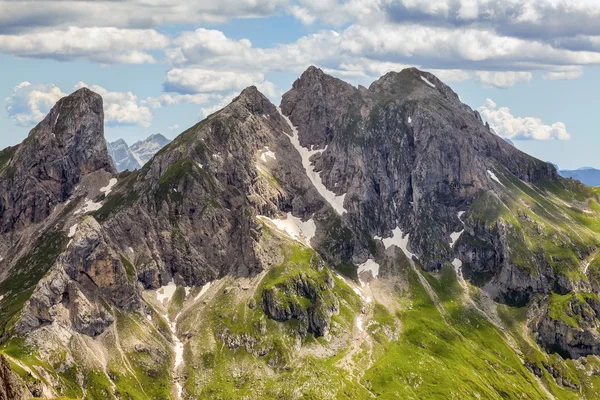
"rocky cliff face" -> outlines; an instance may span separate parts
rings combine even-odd
[[[236,397],[230,393],[269,398],[336,397],[386,395],[427,398],[433,375],[458,397],[545,396],[534,376],[549,373],[558,382],[564,364],[541,351],[528,335],[515,307],[529,305],[528,327],[545,350],[576,358],[598,353],[598,288],[600,264],[595,258],[600,241],[598,194],[590,189],[560,178],[552,166],[526,155],[493,134],[477,114],[435,76],[413,68],[387,74],[367,88],[354,87],[311,67],[298,79],[277,108],[254,87],[247,88],[226,107],[182,133],[135,172],[115,173],[102,134],[102,102],[85,88],[60,101],[21,145],[0,152],[1,215],[5,232],[0,244],[7,256],[0,266],[0,305],[9,312],[0,318],[4,330],[0,351],[31,370],[29,379],[42,385],[50,397],[126,398]],[[470,379],[440,371],[479,371]],[[592,363],[572,373],[591,376]],[[290,388],[289,382],[311,382],[305,386]],[[395,387],[397,375],[410,382]],[[20,197],[13,187],[25,190]]]
[[[0,355],[0,400],[22,400],[30,397],[30,393],[28,393],[24,386],[12,370],[10,364],[4,357]]]
[[[40,123],[31,131],[27,139],[16,148],[10,158],[4,164],[0,177],[1,192],[0,209],[1,232],[5,233],[24,226],[29,223],[37,223],[48,217],[55,205],[66,201],[73,193],[82,176],[100,170],[114,173],[114,168],[104,143],[104,134],[102,98],[85,87],[60,100]]]

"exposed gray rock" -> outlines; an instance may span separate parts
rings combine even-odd
[[[331,295],[330,291],[333,287],[333,281],[328,270],[328,278],[323,285],[314,279],[302,274],[274,287],[264,290],[262,294],[262,307],[265,313],[271,318],[278,321],[287,321],[293,318],[300,322],[299,331],[301,335],[312,333],[316,336],[323,336],[327,334],[331,323],[331,316],[339,312],[339,306],[337,298]],[[297,299],[306,299],[301,302]]]
[[[31,397],[31,395],[22,382],[12,370],[10,364],[4,356],[0,355],[0,400],[23,400]]]
[[[83,175],[99,170],[114,172],[113,164],[107,152],[104,139],[103,102],[100,96],[85,87],[61,99],[18,147],[0,173],[0,232],[4,233],[27,224],[39,222],[47,217],[55,205],[65,201],[70,197]]]
[[[600,326],[600,301],[597,296],[590,294],[576,294],[570,296],[568,301],[553,305],[546,305],[543,313],[539,319],[536,328],[538,341],[550,352],[556,352],[566,358],[577,358],[600,353],[600,334],[597,330]]]

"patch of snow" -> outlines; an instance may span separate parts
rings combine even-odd
[[[311,156],[325,151],[327,148],[323,150],[309,150],[300,145],[297,128],[292,123],[288,117],[283,114],[279,107],[277,109],[281,115],[288,124],[292,131],[292,136],[289,137],[292,144],[300,154],[302,161],[304,167],[307,175],[319,193],[333,208],[341,216],[346,210],[343,205],[346,194],[341,195],[337,195],[326,188],[319,173],[315,172],[310,160]]]
[[[149,315],[146,315],[146,318],[150,321],[152,321],[152,319],[151,315],[147,314]]]
[[[75,234],[77,229],[78,224],[76,223],[69,228],[68,238],[72,238]]]
[[[498,178],[494,172],[490,170],[487,170],[488,175],[492,178],[491,179],[495,181],[501,185],[504,186],[500,180]]]
[[[186,298],[189,294],[191,290],[191,287],[184,287],[185,293]]]
[[[72,244],[73,241],[74,240],[70,239],[67,244],[66,246],[67,248],[71,245],[69,244]]]
[[[408,124],[411,124],[412,123],[412,119],[409,115],[408,120]]]
[[[198,167],[201,169],[203,169],[203,164],[199,163],[197,163]]]
[[[366,262],[358,266],[357,272],[359,276],[359,277],[363,274],[369,272],[370,272],[374,279],[378,276],[380,265],[370,258]]]
[[[268,147],[265,147],[266,151],[264,151],[262,152],[260,157],[263,162],[267,162],[267,157],[269,157],[273,159],[274,160],[276,160],[276,156],[274,152],[270,151]]]
[[[164,304],[170,302],[171,299],[177,288],[174,281],[172,279],[167,285],[163,286],[156,291],[156,295],[157,299],[162,305],[166,306],[168,304]]]
[[[419,258],[415,254],[409,251],[408,248],[409,234],[405,235],[401,229],[398,227],[392,230],[392,236],[389,238],[383,238],[376,236],[373,238],[376,240],[382,240],[385,247],[387,249],[393,245],[395,245],[402,250],[410,261],[414,255],[415,258]]]
[[[128,251],[132,253],[134,253],[134,251],[132,247],[128,247]]]
[[[172,189],[174,190],[172,191],[177,192],[177,189],[175,188]]]
[[[117,179],[115,178],[111,178],[107,186],[100,188],[100,192],[106,193],[105,194],[105,196],[108,196],[112,190],[112,189],[117,182]]]
[[[310,246],[310,240],[314,237],[316,230],[316,226],[312,218],[304,222],[300,218],[294,217],[289,211],[285,219],[273,219],[263,216],[258,216],[259,219],[263,219],[271,221],[278,229],[287,233],[292,238]]]
[[[464,232],[464,229],[458,232],[454,232],[450,234],[450,241],[449,243],[451,248],[453,247],[456,242]]]
[[[456,268],[454,269],[460,269],[458,268],[462,267],[462,261],[456,258],[452,261],[452,265]]]
[[[422,76],[421,77],[421,78],[425,83],[434,88],[437,87],[434,84],[429,81],[426,77]]]
[[[4,295],[0,295],[0,301],[2,301],[5,296]]]
[[[211,282],[207,282],[201,289],[199,293],[194,299],[194,301],[196,301],[207,292],[211,285]]]
[[[363,325],[362,318],[361,316],[358,316],[356,320],[356,323],[357,327],[360,331],[364,331]]]
[[[464,232],[464,229],[462,229],[462,230],[458,232],[454,232],[450,234],[450,241],[449,243],[451,248],[453,247],[456,242]],[[458,219],[464,224],[461,217],[466,212],[462,211],[459,211],[457,214]]]
[[[362,299],[364,298],[363,293],[361,288],[355,286],[354,288],[353,286],[353,291]]]
[[[83,214],[100,209],[102,207],[102,203],[101,202],[97,203],[90,199],[86,198],[86,202],[83,207],[73,213],[76,215],[83,213]]]

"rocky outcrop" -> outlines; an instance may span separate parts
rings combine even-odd
[[[328,278],[323,282],[302,273],[285,281],[263,290],[261,304],[264,311],[269,317],[277,321],[287,321],[291,319],[299,320],[298,332],[303,336],[310,332],[317,336],[323,336],[327,334],[331,323],[331,317],[339,311],[338,299],[330,293],[333,288],[333,279],[327,270]]]
[[[31,397],[31,394],[27,390],[21,381],[12,370],[10,364],[4,356],[0,355],[0,400],[23,400]]]
[[[103,102],[100,96],[85,87],[61,99],[50,111],[43,121],[36,126],[14,152],[0,173],[0,234],[33,223],[37,223],[48,217],[56,204],[64,202],[70,197],[83,175],[100,170],[114,172],[113,164],[106,150],[104,138]]]
[[[589,293],[573,293],[564,296],[552,294],[536,326],[537,338],[541,345],[551,352],[555,352],[566,358],[577,358],[600,353],[600,334],[597,330],[600,326],[600,300],[596,295]]]
[[[56,323],[72,330],[92,337],[101,334],[113,321],[110,305],[117,307],[121,310],[132,311],[139,310],[141,306],[141,293],[135,283],[135,271],[127,271],[126,259],[119,257],[106,243],[100,226],[93,218],[87,217],[80,224],[71,244],[52,268],[51,272],[40,281],[31,297],[24,307],[16,328],[19,333],[26,333],[45,325]]]

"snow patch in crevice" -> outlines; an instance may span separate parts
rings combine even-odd
[[[356,325],[359,331],[364,331],[363,325],[362,316],[358,316],[356,319]]]
[[[100,202],[94,202],[94,201],[87,198],[86,197],[84,206],[74,212],[74,215],[83,214],[85,214],[89,212],[98,210],[102,207],[102,203]]]
[[[178,368],[183,362],[184,346],[183,344],[176,335],[177,327],[177,321],[180,315],[180,312],[172,319],[169,318],[168,311],[168,305],[172,298],[177,288],[175,283],[172,279],[167,285],[163,286],[156,291],[156,295],[157,301],[164,307],[165,312],[160,315],[166,320],[171,331],[172,341],[173,345],[172,346],[175,356],[173,371],[174,375],[175,375]],[[175,377],[174,382],[177,389],[178,398],[182,398],[183,388],[179,381]]]
[[[452,232],[450,235],[450,240],[449,244],[451,248],[454,247],[454,246],[456,242],[464,232],[464,229],[458,232]]]
[[[100,191],[101,192],[105,194],[105,196],[108,196],[112,190],[112,189],[117,182],[117,179],[115,178],[111,178],[106,186],[99,189]]]
[[[211,282],[207,282],[201,289],[199,293],[198,294],[194,299],[194,302],[198,300],[201,297],[207,292],[211,285]]]
[[[495,181],[501,185],[504,186],[504,185],[498,178],[494,172],[488,169],[487,172],[491,179]]]
[[[6,295],[0,295],[0,301],[2,301],[5,296]]]
[[[289,211],[285,219],[272,219],[265,216],[258,216],[257,218],[270,221],[280,230],[285,232],[293,239],[302,242],[309,246],[310,246],[310,240],[315,236],[316,230],[316,226],[312,218],[304,222],[300,218],[294,217]]]
[[[408,120],[408,124],[411,124],[412,123],[412,119],[409,115]]]
[[[326,148],[322,150],[310,150],[300,145],[297,128],[292,123],[290,119],[282,113],[280,108],[278,106],[277,110],[287,123],[292,131],[292,136],[288,136],[292,144],[300,154],[306,174],[319,193],[333,208],[340,216],[347,211],[343,205],[346,194],[338,195],[326,188],[321,178],[320,173],[315,172],[310,160],[311,156],[322,152],[326,150]]]
[[[75,234],[77,229],[78,224],[76,223],[69,228],[68,238],[72,238]]]
[[[409,260],[411,260],[413,256],[418,259],[416,255],[408,250],[409,233],[404,234],[402,230],[398,227],[392,230],[392,236],[389,238],[382,238],[378,236],[373,237],[376,240],[382,240],[384,245],[386,249],[394,245],[400,248],[404,253]]]
[[[434,85],[436,84],[431,83],[426,77],[422,76],[420,76],[423,81],[427,84],[433,88],[437,87]]]
[[[157,299],[161,304],[165,306],[169,303],[177,288],[176,284],[172,279],[167,285],[163,286],[157,290],[156,295]],[[166,300],[166,305],[165,303]]]
[[[363,284],[369,280],[365,281],[360,276],[364,276],[369,273],[373,278],[377,278],[379,271],[380,267],[378,263],[371,259],[369,259],[364,263],[359,265],[357,271],[361,284]]]
[[[461,231],[457,232],[452,232],[450,235],[450,240],[449,244],[451,248],[454,247],[454,246],[456,242],[464,232],[464,228]],[[463,223],[463,227],[464,223],[461,218],[464,213],[464,211],[459,211],[457,214],[458,219]]]
[[[266,147],[265,146],[265,150],[262,152],[260,157],[263,162],[268,162],[267,157],[272,158],[270,159],[276,160],[276,156],[274,152],[268,149],[270,148]]]

